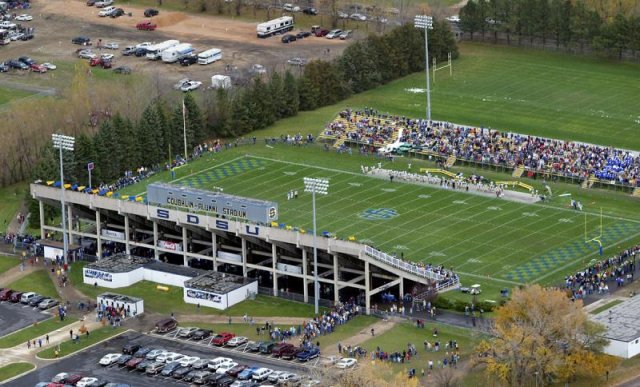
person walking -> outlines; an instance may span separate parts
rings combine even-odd
[[[374,328],[371,328],[371,335],[374,336],[375,336],[375,333]]]
[[[49,344],[49,335],[47,334],[45,338],[46,342],[46,344]]]
[[[73,339],[73,332],[72,328],[69,332],[70,334],[70,338]]]
[[[28,349],[32,348],[31,347],[31,341],[29,340],[28,339],[27,344]]]

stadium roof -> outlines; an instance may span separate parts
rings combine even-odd
[[[256,279],[243,277],[219,272],[208,272],[198,277],[184,282],[184,287],[194,289],[205,291],[210,291],[219,294],[225,294],[256,281]]]
[[[636,296],[599,313],[591,319],[605,326],[606,330],[603,336],[608,339],[625,342],[630,342],[640,338],[640,296]]]

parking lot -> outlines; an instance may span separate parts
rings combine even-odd
[[[219,356],[229,357],[238,363],[297,373],[304,376],[307,372],[308,366],[295,362],[288,362],[257,354],[245,353],[239,350],[207,346],[186,340],[171,339],[156,335],[147,335],[131,331],[70,357],[40,368],[12,382],[17,386],[32,386],[41,381],[50,381],[52,377],[61,372],[77,373],[86,376],[92,376],[113,382],[126,383],[132,386],[140,387],[171,386],[186,386],[186,383],[158,375],[154,376],[148,376],[143,373],[113,366],[105,367],[98,364],[99,360],[108,353],[120,353],[124,345],[132,343],[151,348],[161,348],[187,355],[213,359]]]
[[[51,314],[42,311],[33,307],[19,303],[14,303],[3,301],[0,304],[0,337],[31,325],[35,322],[41,321],[51,317]]]

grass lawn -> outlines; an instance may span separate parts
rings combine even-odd
[[[0,198],[2,198],[2,204],[0,207],[0,232],[5,233],[8,225],[16,216],[24,199],[27,187],[27,183],[18,183],[9,186],[0,188]],[[1,90],[0,88],[0,106],[2,103]],[[0,130],[0,135],[2,134],[2,130]]]
[[[452,327],[447,325],[435,324],[427,322],[424,329],[416,328],[415,325],[407,322],[398,324],[397,326],[383,334],[374,337],[364,342],[360,346],[368,351],[368,355],[378,347],[384,352],[401,352],[406,349],[409,343],[415,345],[418,354],[416,358],[412,359],[410,363],[393,363],[393,368],[403,371],[413,367],[419,372],[423,366],[426,369],[429,360],[433,361],[435,366],[444,359],[446,351],[444,347],[446,342],[453,340],[457,341],[459,348],[460,361],[467,361],[476,346],[481,340],[483,336],[476,332],[462,328]],[[425,351],[423,343],[426,338],[432,345],[437,339],[440,343],[440,351],[436,352],[432,351]],[[435,326],[438,330],[438,335],[436,339],[432,333]]]
[[[30,363],[24,362],[17,363],[10,363],[1,367],[0,368],[0,383],[8,379],[21,374],[25,372],[29,371],[35,368],[35,365]]]
[[[13,100],[16,100],[22,98],[27,97],[34,94],[33,92],[22,90],[4,87],[0,87],[0,106],[1,106]]]
[[[156,289],[157,283],[142,281],[129,287],[117,289],[107,289],[84,284],[82,277],[82,269],[84,261],[73,264],[70,274],[71,282],[74,286],[88,297],[93,298],[106,291],[142,298],[145,302],[145,309],[151,311],[168,315],[173,312],[178,315],[183,314],[194,314],[199,313],[209,315],[243,316],[245,313],[255,317],[266,317],[277,316],[311,318],[314,313],[314,305],[306,304],[269,296],[257,295],[255,300],[248,300],[235,305],[222,312],[216,309],[203,307],[198,310],[196,305],[184,303],[183,298],[183,288],[169,286],[170,291],[165,292]]]
[[[363,331],[370,331],[366,328],[380,320],[378,318],[369,316],[357,316],[346,324],[337,327],[335,331],[329,335],[321,336],[314,341],[320,341],[320,347],[321,349],[336,345],[338,343]]]
[[[20,264],[20,259],[16,257],[4,256],[0,256],[0,273],[3,273],[16,266]]]
[[[60,343],[60,357],[69,355],[82,350],[91,345],[116,335],[124,331],[124,328],[119,327],[115,328],[108,326],[94,331],[90,331],[89,339],[84,335],[80,335],[80,343],[73,343],[70,339]],[[45,359],[51,359],[55,358],[55,351],[58,346],[53,346],[37,353],[37,357]]]
[[[279,201],[279,222],[307,230],[311,229],[311,195],[303,193],[302,176],[330,178],[329,195],[317,198],[319,232],[328,231],[343,240],[350,236],[390,254],[394,253],[412,261],[445,265],[454,268],[462,277],[464,285],[483,284],[483,292],[479,300],[500,301],[500,289],[530,282],[558,285],[567,274],[582,268],[599,257],[597,246],[584,243],[585,218],[589,236],[599,231],[600,219],[599,208],[603,209],[604,256],[612,255],[640,240],[640,215],[633,197],[610,191],[580,190],[579,186],[551,182],[555,194],[568,192],[587,205],[582,213],[569,209],[569,197],[559,197],[541,204],[525,204],[430,187],[394,182],[363,175],[358,172],[361,165],[373,165],[380,160],[358,155],[338,155],[323,151],[321,147],[300,148],[281,145],[271,147],[249,145],[205,157],[177,171],[175,181],[163,172],[146,182],[122,189],[120,195],[145,194],[145,184],[160,180],[197,188],[223,187],[225,193]],[[431,165],[425,161],[400,159],[393,162],[381,161],[384,168],[406,169],[409,161],[413,164],[412,170]],[[296,200],[284,200],[287,191],[295,189],[302,193]],[[446,297],[469,299],[468,295],[450,291]],[[541,181],[526,181],[542,191]]]
[[[624,302],[624,300],[614,300],[612,301],[607,303],[589,312],[591,314],[596,315],[617,305]]]
[[[57,316],[43,321],[35,323],[29,327],[4,337],[0,338],[0,348],[10,348],[22,344],[26,345],[27,340],[42,338],[44,342],[44,336],[52,332],[63,328],[77,321],[73,319],[66,319],[62,323]]]
[[[57,298],[58,294],[53,283],[48,274],[45,270],[38,270],[23,277],[7,285],[9,287],[15,290],[34,292],[41,295],[49,297]]]

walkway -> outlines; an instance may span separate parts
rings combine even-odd
[[[381,320],[368,326],[353,336],[341,341],[340,343],[344,348],[349,346],[353,347],[361,345],[364,342],[372,338],[371,333],[371,329],[374,329],[375,335],[381,335],[393,328],[400,321],[396,318],[391,318],[393,319]],[[337,345],[332,345],[322,350],[322,356],[341,356],[338,351]]]

